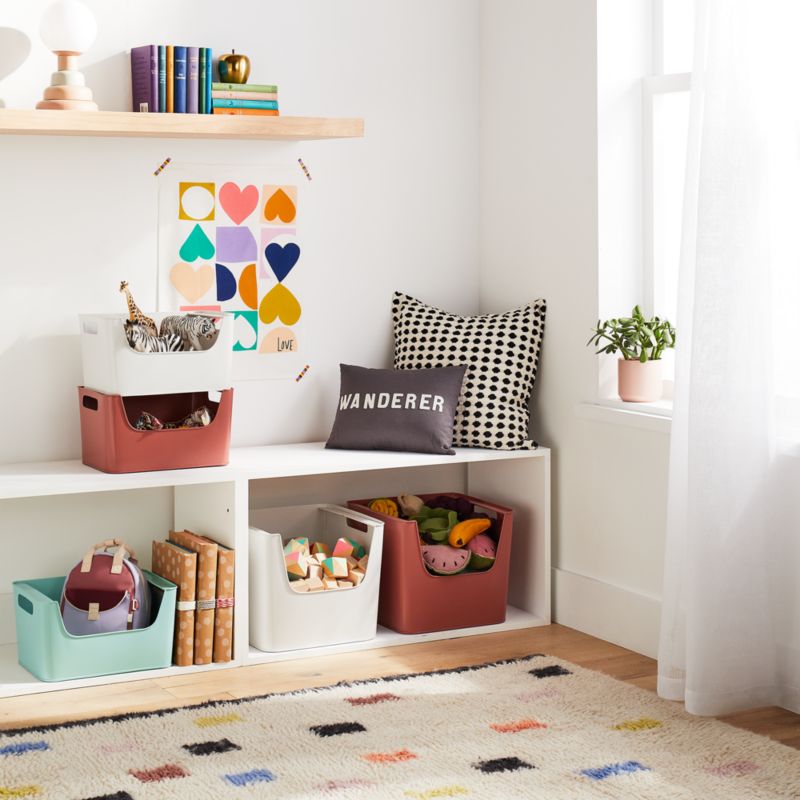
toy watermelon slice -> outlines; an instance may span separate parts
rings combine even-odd
[[[470,569],[483,570],[487,569],[494,564],[496,557],[496,551],[497,547],[495,541],[488,535],[484,533],[476,536],[467,544],[467,549],[470,553],[470,558],[469,565]]]
[[[435,545],[426,545],[421,548],[423,560],[426,566],[431,572],[441,575],[451,575],[459,573],[465,569],[470,559],[470,552],[465,549],[457,549],[445,544],[437,544]]]

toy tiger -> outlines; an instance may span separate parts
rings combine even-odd
[[[150,334],[142,324],[126,320],[124,323],[126,336],[130,347],[137,352],[150,353],[176,352],[184,350],[183,341],[179,335],[175,334],[156,336]]]
[[[212,347],[219,333],[221,318],[202,314],[190,314],[167,316],[161,321],[159,335],[178,334],[182,340],[185,350],[206,350]]]

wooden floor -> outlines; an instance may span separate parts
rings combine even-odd
[[[234,669],[48,693],[0,700],[0,729],[12,728],[196,703],[211,699],[229,699],[381,676],[441,669],[541,652],[565,659],[584,667],[600,671],[625,682],[654,692],[656,683],[656,661],[560,625],[537,628],[284,662]],[[769,737],[800,750],[800,716],[775,708],[763,708],[724,717],[731,724]]]

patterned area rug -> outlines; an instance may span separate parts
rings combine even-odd
[[[679,706],[608,677],[548,656],[536,655],[521,659],[420,675],[411,675],[159,712],[0,733],[0,798],[38,798],[57,800],[115,800],[267,798],[310,798],[434,800],[438,798],[517,798],[551,800],[585,798],[624,798],[628,800],[800,798],[800,752],[713,720],[690,717]]]

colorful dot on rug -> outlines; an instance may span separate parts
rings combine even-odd
[[[256,783],[271,782],[276,780],[276,776],[268,770],[264,769],[254,769],[249,771],[240,773],[223,775],[222,779],[226,782],[234,786],[241,787],[250,785]]]
[[[469,794],[469,790],[462,786],[456,785],[440,787],[424,791],[416,791],[408,790],[404,792],[405,796],[413,798],[417,800],[435,800],[435,798],[445,798],[461,796]]]
[[[406,749],[402,749],[394,752],[381,753],[377,752],[364,754],[362,758],[371,763],[397,763],[417,759],[418,755]]]
[[[529,673],[539,679],[551,677],[570,675],[572,674],[569,670],[559,665],[546,666],[548,667],[537,668],[530,670]]]
[[[181,766],[176,764],[165,764],[156,768],[147,770],[129,770],[129,774],[138,780],[143,783],[150,783],[187,777],[191,774]]]
[[[196,756],[203,756],[228,752],[234,750],[241,750],[240,746],[225,738],[219,740],[183,745],[181,747]]]
[[[210,727],[244,721],[240,714],[230,713],[231,714],[216,716],[202,717],[195,720],[195,724],[199,727]]]
[[[0,756],[19,756],[29,752],[49,750],[49,745],[44,741],[39,741],[35,742],[24,742],[16,743],[0,747]]]
[[[739,760],[713,767],[707,767],[706,771],[719,777],[741,777],[752,773],[760,769],[759,765],[747,760]]]
[[[85,800],[135,800],[128,792],[120,791],[113,794],[106,794],[101,796],[97,796],[89,798],[85,798]]]
[[[4,800],[12,798],[24,798],[40,796],[41,794],[41,787],[33,785],[26,785],[28,786],[10,787],[4,787],[0,786],[0,798]]]
[[[372,705],[384,702],[388,702],[400,700],[401,698],[394,694],[390,693],[382,693],[361,697],[354,697],[346,698],[347,702],[354,706]]]
[[[512,772],[524,769],[535,769],[535,766],[515,756],[510,756],[481,761],[472,765],[475,769],[488,774],[502,772]]]
[[[319,737],[326,737],[363,732],[367,730],[361,723],[355,722],[340,722],[338,723],[324,724],[312,726],[308,729]]]
[[[624,731],[638,731],[656,728],[662,726],[662,722],[651,718],[640,718],[638,719],[626,720],[616,725],[612,726],[612,730]]]
[[[531,719],[524,719],[507,723],[491,723],[489,727],[499,733],[516,733],[527,730],[544,729],[548,728],[547,724]]]
[[[641,771],[650,771],[650,769],[637,761],[628,761],[619,763],[605,765],[601,767],[584,769],[579,772],[595,781],[604,780],[613,776]]]

